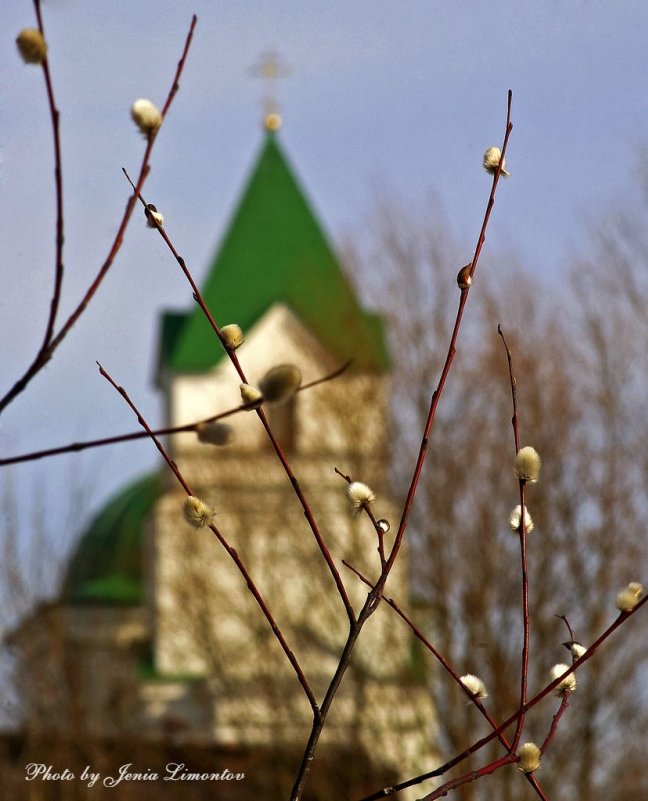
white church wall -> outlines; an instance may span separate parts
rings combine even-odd
[[[296,429],[299,449],[303,452],[352,452],[357,455],[368,455],[383,447],[386,434],[386,407],[389,383],[387,377],[354,373],[352,365],[348,372],[335,380],[299,394],[296,412]],[[270,367],[286,363],[295,364],[301,371],[304,385],[317,379],[341,366],[319,344],[288,307],[282,304],[274,304],[246,335],[246,340],[237,353],[249,383],[256,386]],[[240,405],[240,378],[229,360],[225,358],[208,374],[195,375],[185,374],[174,377],[169,383],[170,426],[177,426],[205,418]],[[236,447],[242,450],[257,450],[265,444],[265,435],[255,414],[251,412],[231,417],[226,421],[234,428]],[[180,434],[173,437],[173,448],[177,453],[195,445],[196,439],[194,434]],[[216,340],[213,347],[221,348]]]

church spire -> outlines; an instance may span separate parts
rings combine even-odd
[[[207,304],[220,324],[237,323],[247,332],[276,302],[287,305],[329,353],[341,363],[351,358],[356,369],[381,372],[388,369],[389,361],[382,321],[379,316],[363,309],[350,285],[275,136],[268,132],[259,156],[201,290]],[[175,372],[202,372],[210,369],[224,356],[201,310],[195,307],[188,315],[165,314],[162,331],[161,365]]]

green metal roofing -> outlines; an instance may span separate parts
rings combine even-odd
[[[157,472],[145,476],[130,484],[109,501],[94,519],[81,539],[69,566],[63,590],[63,600],[73,605],[87,604],[138,605],[143,602],[142,559],[142,535],[143,525],[162,489],[161,474]]]
[[[381,371],[389,366],[383,326],[380,317],[361,308],[273,133],[268,131],[261,152],[228,230],[212,263],[202,293],[218,324],[237,323],[246,331],[275,303],[284,302],[335,357],[342,361],[352,358],[357,368]],[[189,314],[168,313],[163,316],[160,349],[160,363],[175,372],[198,372],[211,368],[223,357],[222,349],[199,308],[195,307]]]

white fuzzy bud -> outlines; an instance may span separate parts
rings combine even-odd
[[[214,513],[212,509],[200,499],[194,496],[187,496],[184,502],[183,510],[184,516],[189,524],[197,528],[207,527],[211,524]]]
[[[268,371],[259,383],[259,387],[266,401],[270,403],[283,403],[290,399],[298,390],[301,384],[302,377],[301,372],[295,365],[287,364],[283,364],[272,368]]]
[[[260,406],[264,399],[262,393],[255,387],[248,384],[240,384],[240,392],[243,405],[250,410]]]
[[[565,692],[572,692],[576,689],[577,681],[575,674],[571,673],[560,682],[555,689],[556,695],[561,695]],[[551,673],[552,681],[556,680],[565,673],[569,669],[568,665],[561,663],[554,665],[551,669]]]
[[[145,137],[158,130],[162,123],[162,116],[159,110],[150,100],[141,98],[135,101],[131,108],[131,117]]]
[[[501,159],[501,167],[502,165],[501,175],[510,176],[509,172],[505,170],[505,159],[502,158],[501,148],[493,146],[488,148],[485,152],[483,158],[483,166],[485,170],[491,174],[495,174]]]
[[[347,486],[347,494],[355,513],[359,513],[365,504],[371,504],[376,498],[375,494],[369,486],[361,482],[356,481]]]
[[[45,60],[47,53],[47,45],[43,36],[38,29],[28,28],[21,31],[16,40],[16,44],[22,58],[25,63],[36,64],[40,64]]]
[[[161,227],[164,223],[164,215],[160,212],[159,212],[154,204],[147,204],[145,211],[145,216],[147,220],[147,226],[150,228],[156,228],[155,222]]]
[[[643,585],[637,582],[631,582],[626,588],[617,594],[616,599],[616,607],[622,612],[629,612],[633,610],[642,597],[644,592]]]
[[[220,329],[224,345],[229,350],[233,351],[242,345],[245,339],[243,332],[239,325],[235,324],[229,324],[224,326]]]
[[[541,755],[540,748],[535,744],[531,742],[527,742],[520,747],[518,751],[518,769],[525,773],[530,773],[539,769],[541,762]]]
[[[197,437],[199,441],[206,444],[210,444],[218,446],[223,446],[231,443],[234,437],[234,429],[229,425],[215,421],[207,423],[200,423],[196,428]]]
[[[511,512],[509,516],[509,526],[513,532],[519,533],[521,528],[521,519],[522,515],[521,510],[522,509],[521,505],[517,505]],[[524,520],[525,530],[527,534],[534,530],[534,523],[526,505],[524,508]]]
[[[471,694],[477,698],[482,699],[486,698],[488,695],[485,684],[482,679],[472,674],[467,674],[460,677],[460,680],[462,684]]]
[[[519,450],[515,457],[514,470],[519,480],[534,483],[538,481],[541,465],[541,458],[535,449],[530,446],[525,446]]]

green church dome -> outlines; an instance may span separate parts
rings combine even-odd
[[[93,520],[82,538],[70,563],[63,590],[63,602],[74,605],[138,605],[143,603],[142,539],[144,524],[162,490],[162,477],[157,471],[138,479],[123,489],[108,502]]]

